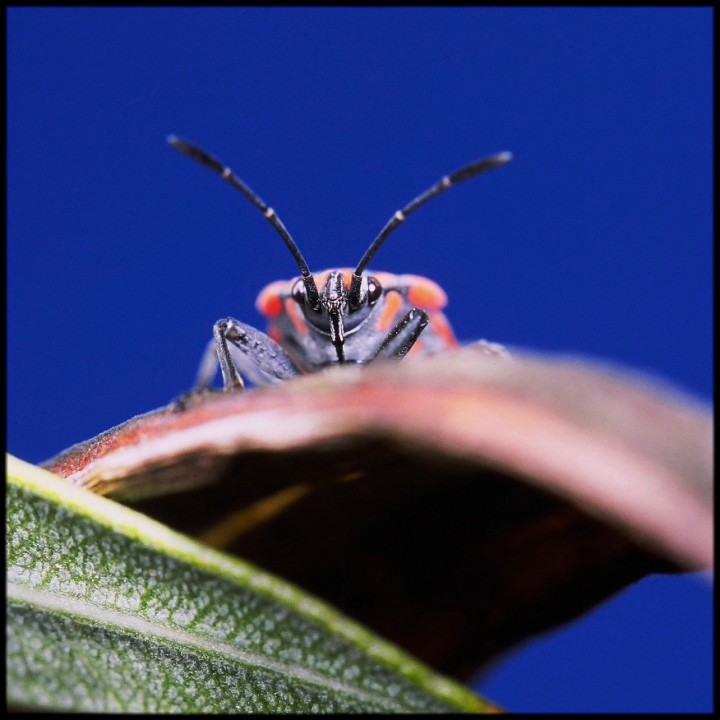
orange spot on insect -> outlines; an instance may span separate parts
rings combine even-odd
[[[290,318],[297,332],[304,335],[308,334],[308,329],[306,324],[299,311],[297,303],[292,298],[287,298],[284,304],[286,313]]]
[[[352,283],[353,271],[349,269],[342,269],[341,274],[345,287],[349,289]]]
[[[384,303],[381,309],[381,313],[376,324],[376,330],[386,332],[390,329],[397,314],[403,306],[403,301],[402,296],[396,291],[392,290],[385,293]]]
[[[345,287],[349,289],[352,280],[353,270],[349,268],[340,268],[342,269],[320,271],[322,272],[314,273],[314,278],[319,291],[324,287],[331,272],[339,272],[343,280]]]
[[[282,339],[280,330],[277,325],[271,324],[268,328],[268,336],[273,340],[278,343],[280,343]]]
[[[453,331],[446,317],[441,312],[435,312],[430,314],[430,327],[443,341],[448,348],[452,348],[458,346],[458,343]]]
[[[266,286],[259,294],[256,301],[256,308],[262,315],[268,318],[275,318],[283,312],[282,294],[287,294],[287,283],[283,281],[277,281]]]
[[[441,310],[447,303],[447,297],[445,293],[439,285],[429,279],[418,276],[404,276],[403,280],[408,282],[408,299],[411,304],[417,307],[428,310]]]
[[[330,271],[322,271],[314,274],[314,279],[317,287],[321,292],[327,281]]]

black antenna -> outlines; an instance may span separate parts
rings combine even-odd
[[[259,209],[281,237],[292,254],[302,274],[310,307],[319,308],[319,296],[316,284],[306,262],[286,228],[273,209],[269,207],[265,202],[228,167],[208,153],[191,143],[171,135],[167,139],[168,143],[178,151],[203,165],[219,175],[231,185],[242,193],[253,205]]]
[[[503,166],[512,159],[512,154],[508,152],[503,152],[474,162],[443,178],[400,210],[396,212],[373,241],[363,256],[355,269],[349,294],[349,303],[356,308],[360,303],[362,275],[371,259],[393,230],[405,220],[407,216],[434,197],[447,190],[455,184],[469,179],[481,173]]]

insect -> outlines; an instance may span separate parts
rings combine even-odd
[[[313,275],[294,241],[276,213],[226,165],[190,142],[170,135],[168,142],[172,147],[213,171],[239,191],[260,211],[278,233],[290,251],[301,273],[300,278],[273,282],[261,291],[257,300],[257,308],[268,320],[268,334],[230,317],[218,321],[213,327],[213,338],[202,360],[193,393],[209,390],[219,362],[225,392],[244,388],[243,377],[261,385],[315,372],[332,365],[347,363],[366,364],[381,358],[401,359],[411,352],[437,352],[457,345],[453,332],[442,311],[446,303],[445,293],[435,282],[419,276],[366,271],[368,264],[393,230],[418,208],[455,184],[506,164],[513,157],[507,151],[478,160],[443,178],[394,214],[370,245],[355,268],[329,270]]]

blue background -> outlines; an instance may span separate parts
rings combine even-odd
[[[458,187],[421,210],[391,237],[371,264],[375,269],[428,275],[450,294],[448,314],[461,339],[480,338],[547,351],[573,351],[616,361],[663,377],[711,402],[711,105],[712,13],[711,9],[76,9],[16,8],[8,10],[8,216],[9,450],[28,461],[40,461],[137,414],[162,405],[190,385],[214,320],[229,314],[261,326],[254,299],[264,283],[297,274],[291,256],[260,214],[229,187],[164,145],[168,132],[192,139],[229,163],[280,214],[314,270],[354,264],[393,211],[447,172],[490,152],[512,150],[513,164]],[[711,589],[698,579],[650,577],[577,623],[513,653],[477,683],[480,691],[512,710],[709,710],[711,706]]]

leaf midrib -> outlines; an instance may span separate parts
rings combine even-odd
[[[260,668],[289,677],[301,682],[315,685],[324,689],[345,694],[364,702],[379,704],[391,711],[403,711],[405,707],[382,696],[371,694],[323,675],[294,664],[280,662],[268,657],[247,652],[231,645],[149,621],[132,614],[98,606],[76,597],[70,597],[31,588],[17,583],[7,582],[7,604],[28,605],[46,613],[63,615],[81,623],[102,626],[140,637],[146,640],[150,638],[166,643],[170,643],[252,667]]]

